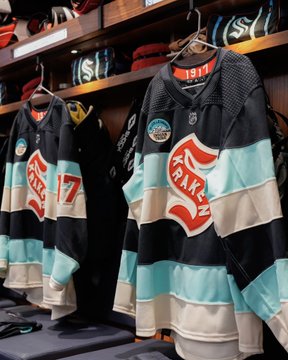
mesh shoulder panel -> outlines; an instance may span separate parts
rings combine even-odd
[[[142,110],[145,114],[168,111],[180,107],[170,95],[166,89],[163,81],[159,73],[155,75],[155,76],[150,83],[147,90],[142,107]]]
[[[233,116],[237,116],[242,107],[252,90],[261,85],[261,80],[250,60],[244,55],[238,54],[228,50],[223,59],[221,69],[221,77],[220,84],[221,88],[223,105]]]

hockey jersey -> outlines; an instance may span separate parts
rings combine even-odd
[[[243,359],[253,354],[262,352],[262,320],[266,321],[281,344],[288,350],[288,262],[285,258],[285,241],[282,224],[282,216],[272,157],[265,110],[264,92],[257,72],[246,56],[219,48],[206,63],[200,63],[198,69],[213,64],[212,70],[203,85],[184,89],[171,64],[165,65],[150,83],[145,96],[138,131],[134,173],[123,189],[129,206],[129,214],[114,304],[114,310],[136,317],[136,331],[139,336],[153,336],[158,329],[170,329],[179,355],[188,360],[220,359],[225,360]],[[183,65],[183,69],[189,73],[190,68]]]
[[[76,298],[72,275],[79,267],[81,262],[85,255],[87,246],[87,227],[85,197],[80,168],[78,162],[78,149],[75,144],[74,125],[70,118],[66,105],[60,98],[54,95],[47,109],[43,110],[44,117],[39,121],[32,116],[32,106],[29,102],[25,103],[16,116],[12,128],[9,141],[5,176],[5,180],[0,219],[0,267],[1,273],[5,278],[4,286],[27,295],[27,300],[38,305],[52,309],[52,319],[66,315],[76,310]]]

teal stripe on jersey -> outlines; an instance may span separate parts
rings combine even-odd
[[[9,236],[3,235],[1,235],[0,238],[0,259],[3,260],[7,260],[8,262],[8,248]]]
[[[71,276],[75,271],[79,269],[79,265],[78,262],[71,258],[67,255],[61,252],[57,249],[55,251],[55,259],[53,267],[52,276],[51,276],[58,284],[65,285],[69,282]]]
[[[128,204],[134,202],[143,198],[144,187],[143,178],[143,166],[139,166],[134,172],[130,179],[123,187],[123,191],[127,202]]]
[[[57,166],[49,163],[47,163],[47,170],[46,187],[47,191],[55,193],[57,193]]]
[[[215,167],[206,177],[206,187],[205,192],[206,196],[210,201],[237,191],[263,184],[270,179],[275,178],[274,168],[271,150],[271,143],[269,139],[265,139],[251,145],[242,148],[232,149],[227,149],[222,151]]]
[[[167,179],[166,171],[167,161],[169,154],[165,153],[160,153],[156,154],[150,154],[145,156],[144,160],[144,164],[142,163],[135,169],[133,174],[130,180],[123,188],[123,189],[127,202],[130,203],[140,200],[143,198],[144,189],[156,188],[163,187],[169,187]]]
[[[241,292],[235,281],[235,279],[233,275],[228,275],[228,278],[230,289],[232,296],[233,299],[235,312],[239,313],[243,312],[247,313],[248,312],[252,312],[251,308],[248,305],[245,301]]]
[[[79,164],[74,162],[69,161],[59,160],[57,166],[58,174],[68,174],[82,178],[81,172]],[[68,187],[72,185],[68,183],[63,184],[62,182],[62,187],[65,186],[66,186]],[[81,183],[80,190],[83,191],[83,183],[81,180]]]
[[[69,174],[77,176],[81,176],[81,174],[80,167],[78,163],[69,161],[59,160],[57,166],[58,164],[58,173],[63,174]]]
[[[58,167],[52,164],[47,163],[46,186],[47,190],[54,193],[57,193],[57,173],[66,173],[81,177],[81,174],[79,164],[73,162],[59,161],[58,163]],[[27,162],[19,162],[12,164],[8,162],[6,166],[5,181],[5,186],[9,188],[23,186],[27,186],[26,172]]]
[[[165,153],[159,153],[155,154],[150,154],[145,156],[144,161],[144,189],[156,188],[163,187],[168,187],[169,185],[167,179],[167,174],[166,167],[169,154]]]
[[[10,239],[9,244],[9,261],[11,264],[16,263],[38,263],[42,264],[42,259],[43,243],[41,240],[31,239]]]
[[[27,185],[26,172],[27,162],[17,162],[13,164],[9,163],[6,164],[5,177],[5,181],[4,186],[11,188],[17,186],[25,186]]]
[[[12,182],[13,168],[13,164],[8,162],[7,162],[5,166],[6,167],[5,174],[4,186],[10,188],[12,187]]]
[[[171,261],[161,261],[150,265],[140,265],[137,269],[137,282],[136,297],[138,301],[149,301],[161,294],[170,294],[189,302],[211,304],[229,304],[233,303],[228,281],[226,268],[221,266],[215,267],[186,265]]]
[[[10,188],[22,186],[27,186],[27,182],[26,173],[27,162],[17,162],[13,164],[9,163],[6,164],[5,182],[5,186]],[[57,191],[57,168],[55,165],[47,163],[47,171],[46,184],[47,190],[56,193]]]
[[[134,159],[134,172],[135,170],[138,166],[139,166],[141,157],[142,155],[141,153],[135,152]]]
[[[276,266],[276,271],[278,283],[280,301],[288,301],[288,275],[287,277],[288,271],[288,259],[280,259],[275,262]]]
[[[43,249],[43,275],[51,276],[54,262],[55,258],[55,250],[53,249]]]
[[[276,264],[267,269],[254,280],[244,289],[242,291],[245,300],[256,314],[265,321],[268,321],[280,311],[281,305],[279,299],[279,291],[277,278],[276,273]],[[269,284],[269,286],[266,285]]]
[[[122,250],[121,262],[118,276],[118,280],[131,284],[136,287],[136,279],[137,259],[137,253],[135,253],[131,251],[126,250]]]

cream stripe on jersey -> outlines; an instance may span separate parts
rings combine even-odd
[[[118,280],[116,290],[113,310],[119,312],[126,314],[130,316],[135,317],[136,311],[136,288],[130,284],[128,283],[122,282]]]
[[[133,215],[132,217],[137,221],[138,225],[149,223],[162,219],[167,218],[167,204],[174,202],[179,201],[179,198],[171,188],[165,187],[160,188],[145,189],[143,199],[134,202],[129,204],[129,207]]]
[[[77,194],[72,207],[71,204],[60,204],[62,205],[57,204],[57,217],[62,217],[81,218],[86,219],[86,207],[84,191],[83,193],[82,191]]]
[[[86,219],[85,196],[83,191],[79,191],[74,201],[73,205],[69,204],[58,204],[56,210],[57,198],[57,194],[46,190],[45,195],[45,217],[54,220],[60,216],[64,217],[81,218]],[[1,211],[12,212],[24,210],[31,209],[27,204],[29,197],[29,191],[28,187],[24,186],[20,186],[10,189],[7,187],[4,188],[2,204]]]
[[[168,294],[163,294],[150,301],[137,302],[137,311],[136,315],[137,323],[137,335],[142,336],[153,336],[157,329],[168,328],[173,330],[185,338],[200,341],[228,341],[238,339],[238,333],[234,313],[234,308],[232,304],[224,305],[217,305],[190,303],[186,301],[179,299],[172,295]],[[210,322],[213,318],[213,323]]]
[[[288,353],[287,336],[287,327],[283,322],[283,317],[287,322],[288,316],[288,303],[281,303],[281,311],[273,317],[268,321],[267,322],[268,326],[269,326],[279,342],[285,349]],[[286,333],[284,330],[283,332],[283,327],[286,327]]]
[[[243,352],[250,352],[255,353],[258,351],[263,352],[263,330],[262,321],[255,313],[249,312],[244,312],[242,313],[236,313],[235,316],[237,325],[239,332],[239,349]]]
[[[136,316],[137,322],[137,335],[142,336],[153,336],[158,329],[167,328],[174,330],[182,336],[188,339],[193,339],[199,341],[230,341],[238,338],[238,333],[235,320],[233,304],[219,305],[201,304],[188,302],[177,298],[169,294],[161,294],[154,299],[149,301],[138,301],[136,306],[137,310]],[[118,281],[116,295],[113,309],[133,316],[135,309],[133,303],[133,286]],[[213,325],[211,322],[211,317],[213,320]]]
[[[11,192],[11,191],[9,187],[4,187],[3,190],[2,200],[1,207],[1,211],[10,212],[11,206],[10,208],[10,204],[11,198],[10,200]]]
[[[216,232],[219,236],[224,237],[228,235],[254,226],[261,225],[282,217],[280,202],[274,200],[279,198],[277,185],[276,181],[273,179],[262,185],[239,191],[211,201],[210,206]]]

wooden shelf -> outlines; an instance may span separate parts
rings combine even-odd
[[[250,54],[265,50],[270,49],[276,48],[280,46],[288,46],[288,30],[280,32],[277,33],[262,37],[256,39],[238,43],[233,45],[230,45],[228,48],[238,53],[245,54],[249,55]]]
[[[158,64],[147,68],[133,72],[126,73],[95,81],[90,82],[82,85],[72,87],[68,89],[57,91],[54,94],[60,97],[65,100],[75,98],[82,95],[86,95],[113,88],[124,85],[126,85],[140,81],[147,80],[151,78],[159,71],[163,64]],[[20,101],[0,106],[0,115],[11,113],[18,111],[25,101]],[[33,104],[38,105],[48,103],[50,96],[48,95],[44,95],[33,99]]]

